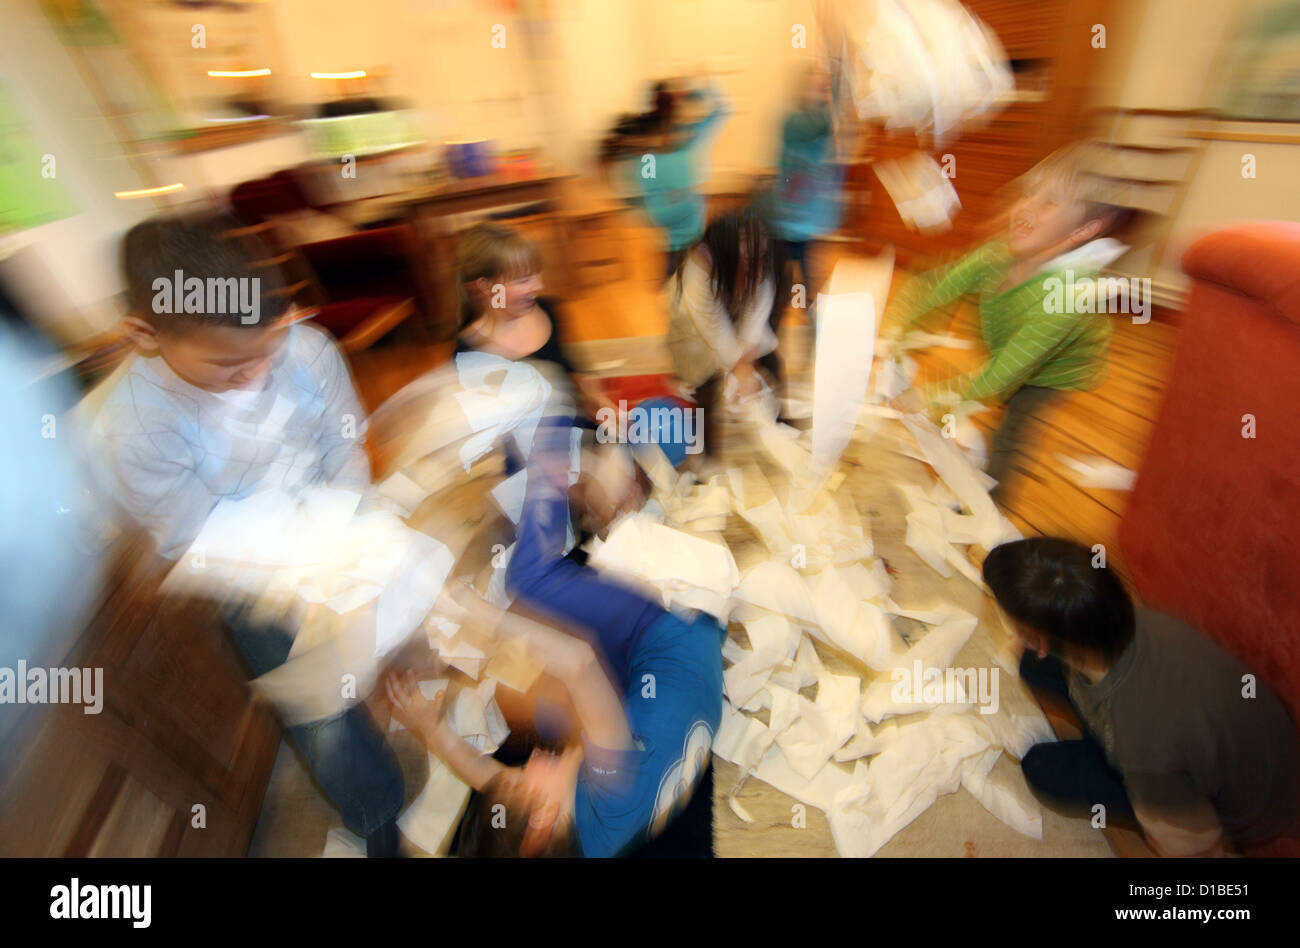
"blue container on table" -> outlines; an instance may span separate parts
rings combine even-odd
[[[447,142],[445,148],[447,162],[453,176],[460,178],[470,178],[488,175],[493,172],[495,163],[491,148],[491,143],[487,140]]]

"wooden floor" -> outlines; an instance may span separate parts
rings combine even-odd
[[[1118,542],[1118,528],[1129,494],[1124,491],[1080,487],[1059,455],[1077,458],[1099,457],[1137,471],[1153,427],[1171,366],[1178,328],[1169,322],[1134,324],[1128,316],[1106,316],[1114,321],[1108,374],[1102,386],[1089,392],[1066,393],[1033,424],[1021,450],[1014,456],[1003,502],[1008,516],[1026,535],[1050,535],[1068,537],[1087,546],[1104,545],[1109,563],[1127,578],[1128,572]],[[936,332],[947,332],[976,343],[971,350],[934,349],[918,354],[919,379],[926,381],[974,368],[988,356],[978,329],[978,311],[973,303],[963,302],[930,321]],[[994,408],[974,418],[987,440],[1001,419],[1002,408]]]

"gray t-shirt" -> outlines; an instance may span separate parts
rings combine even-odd
[[[1139,607],[1134,640],[1099,683],[1089,684],[1075,672],[1069,674],[1070,695],[1113,767],[1121,773],[1134,806],[1166,814],[1172,821],[1194,823],[1208,801],[1228,837],[1240,842],[1259,842],[1281,835],[1300,836],[1300,738],[1282,701],[1256,678],[1255,697],[1244,697],[1247,669],[1225,650],[1180,620]]]

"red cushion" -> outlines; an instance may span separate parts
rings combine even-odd
[[[1182,259],[1183,270],[1195,280],[1218,285],[1246,296],[1273,308],[1285,320],[1300,325],[1300,223],[1285,221],[1256,221],[1215,232],[1200,239],[1187,250]]]
[[[605,378],[600,380],[608,397],[616,404],[622,399],[631,407],[648,398],[677,395],[673,384],[674,378],[672,374],[649,374],[643,375]]]
[[[1300,226],[1278,228],[1268,225],[1213,234],[1191,247],[1184,259],[1188,271],[1196,276],[1181,329],[1172,374],[1119,534],[1140,596],[1152,606],[1180,615],[1234,653],[1280,694],[1300,721],[1300,471],[1300,430],[1294,408],[1300,401],[1300,321],[1281,314],[1300,301],[1290,281],[1300,269]],[[1243,439],[1243,415],[1254,415],[1256,437]],[[1289,260],[1289,271],[1277,277],[1259,261],[1275,266]],[[1269,293],[1266,300],[1220,284]],[[1203,282],[1207,274],[1216,275],[1217,283]]]

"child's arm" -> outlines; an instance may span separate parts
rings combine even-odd
[[[932,383],[921,390],[928,405],[947,400],[1001,398],[1007,396],[1028,382],[1077,328],[1076,319],[1066,315],[1045,315],[1029,322],[978,370]]]
[[[1166,775],[1126,774],[1125,781],[1135,814],[1147,840],[1157,855],[1171,857],[1220,857],[1224,855],[1222,824],[1215,809],[1184,776],[1171,777]]]
[[[949,266],[940,267],[915,277],[906,284],[890,302],[882,319],[882,333],[886,338],[897,339],[920,318],[935,309],[948,304],[974,289],[997,266],[1005,259],[1005,249],[994,243],[982,246]]]
[[[432,702],[424,698],[418,687],[413,673],[409,671],[401,675],[390,674],[385,681],[385,689],[395,715],[405,726],[422,739],[429,751],[442,760],[455,775],[474,790],[481,791],[504,766],[489,755],[483,754],[460,737],[442,718],[447,690],[440,691]]]
[[[731,115],[732,109],[716,78],[711,78],[705,92],[711,102],[711,108],[706,117],[694,126],[687,135],[686,146],[694,148],[707,146],[712,137],[716,135],[725,119]]]
[[[173,561],[183,555],[200,531],[217,500],[197,474],[190,459],[190,448],[178,432],[165,430],[165,422],[141,419],[148,433],[136,431],[124,432],[110,421],[107,425],[96,424],[95,434],[107,468],[108,486],[122,509],[152,534],[159,556]],[[134,427],[139,422],[131,415],[130,422]]]
[[[329,486],[364,493],[370,485],[370,467],[363,445],[366,431],[366,415],[355,390],[348,367],[336,345],[325,339],[325,344],[319,355],[315,369],[322,383],[326,404],[321,420],[322,430],[319,444],[321,472]]]
[[[593,648],[583,640],[557,631],[512,612],[501,610],[483,600],[467,588],[453,587],[449,592],[457,605],[478,622],[490,628],[502,639],[522,638],[526,645],[528,657],[542,665],[546,672],[563,684],[568,691],[581,727],[588,741],[608,750],[630,750],[635,745],[621,700],[600,664]]]

